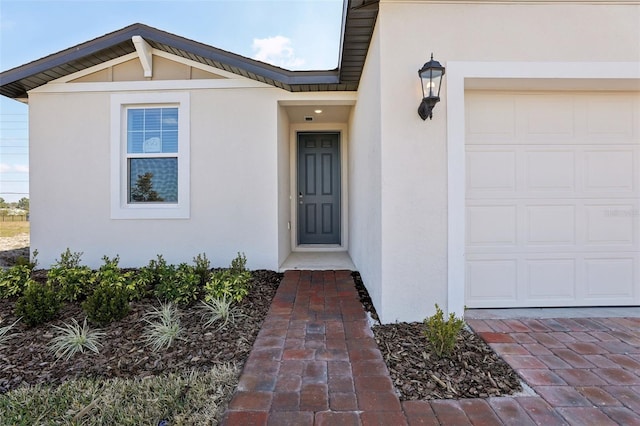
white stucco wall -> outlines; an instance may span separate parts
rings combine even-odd
[[[191,206],[189,219],[140,220],[115,220],[110,218],[110,155],[109,114],[110,94],[104,93],[31,93],[30,100],[31,128],[30,138],[31,148],[32,247],[39,250],[40,266],[47,267],[68,247],[73,251],[84,252],[83,260],[90,266],[99,266],[103,255],[121,255],[121,266],[140,266],[161,253],[169,263],[188,262],[198,253],[205,252],[215,266],[227,265],[239,250],[246,253],[249,268],[278,268],[278,206],[274,201],[278,196],[278,133],[277,94],[281,90],[273,88],[239,88],[235,89],[200,89],[190,91],[191,175]]]
[[[278,105],[278,134],[277,138],[278,160],[278,175],[275,177],[278,181],[278,266],[282,265],[291,252],[291,213],[291,204],[290,195],[291,181],[290,174],[291,164],[289,132],[290,123],[287,113],[281,105]]]
[[[380,46],[379,33],[376,29],[373,35],[360,83],[357,103],[352,112],[350,119],[349,168],[349,214],[349,242],[349,253],[365,284],[375,306],[379,310],[383,303],[383,286],[381,262],[382,239],[381,228],[382,201],[381,194],[381,129]]]
[[[640,58],[639,28],[640,6],[598,2],[587,4],[560,2],[453,2],[382,0],[376,28],[379,39],[380,76],[381,222],[381,272],[382,303],[376,306],[383,322],[420,320],[434,312],[434,302],[446,309],[448,285],[447,266],[448,185],[447,178],[447,90],[452,90],[444,76],[442,101],[435,107],[433,121],[422,122],[416,112],[421,96],[417,71],[433,52],[436,59],[446,66],[448,61],[556,62],[625,61],[637,62]]]

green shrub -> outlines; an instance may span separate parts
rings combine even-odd
[[[205,301],[209,302],[215,299],[222,299],[233,300],[239,303],[249,292],[249,288],[251,277],[251,273],[247,271],[234,274],[231,270],[221,270],[213,273],[205,286]]]
[[[47,273],[47,280],[58,292],[62,300],[71,302],[84,299],[91,293],[95,282],[93,272],[89,267],[80,265],[82,252],[71,252],[68,247],[60,256],[60,257]]]
[[[167,273],[165,269],[159,277],[159,281],[155,287],[155,295],[160,299],[166,302],[172,302],[180,305],[185,306],[197,299],[200,285],[201,276],[197,274],[194,268],[185,263],[182,263],[176,267],[170,266],[172,273]]]
[[[122,319],[128,314],[130,309],[129,302],[129,293],[126,288],[115,285],[108,280],[103,280],[98,284],[93,293],[82,304],[82,308],[89,319],[94,323],[100,325],[104,325]]]
[[[3,299],[15,296],[20,296],[23,292],[31,276],[32,268],[28,265],[16,265],[6,270],[0,269],[0,299]]]
[[[193,258],[195,272],[200,276],[200,285],[203,287],[208,280],[211,272],[210,271],[211,267],[210,262],[205,253],[202,253]]]
[[[137,287],[146,291],[152,291],[160,282],[173,276],[174,272],[174,268],[166,263],[162,255],[157,255],[157,259],[149,261],[148,265],[139,269],[136,279]]]
[[[450,313],[447,321],[445,321],[443,312],[436,303],[436,313],[424,321],[425,328],[424,332],[436,355],[440,357],[445,356],[449,356],[453,351],[458,337],[465,324],[464,320],[460,318],[456,318],[454,313]]]
[[[231,272],[235,275],[239,275],[245,272],[247,272],[246,265],[247,260],[245,254],[243,253],[238,252],[236,258],[233,259],[231,263],[230,268]]]
[[[60,301],[58,296],[52,286],[48,284],[41,284],[29,279],[27,283],[23,295],[16,301],[15,312],[16,316],[22,317],[23,321],[29,326],[32,327],[45,322],[55,317],[60,309]]]
[[[103,265],[96,271],[94,280],[98,284],[104,284],[112,286],[122,290],[128,295],[129,300],[139,300],[147,295],[146,287],[141,282],[134,278],[134,271],[123,272],[119,266],[119,256],[117,256],[112,259],[106,256],[103,256]]]

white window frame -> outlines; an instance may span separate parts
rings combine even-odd
[[[188,92],[169,92],[165,93],[145,93],[115,94],[111,95],[111,219],[188,219],[190,215],[190,105]],[[127,108],[151,108],[178,107],[178,151],[176,155],[178,159],[178,203],[129,203],[128,198],[128,164],[126,128],[127,120]]]

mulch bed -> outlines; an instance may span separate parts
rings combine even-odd
[[[157,300],[149,299],[133,303],[130,314],[122,320],[100,329],[108,334],[100,341],[103,345],[99,354],[89,353],[82,356],[76,355],[69,360],[57,359],[48,349],[47,345],[54,335],[52,325],[62,326],[74,318],[81,324],[85,316],[78,304],[67,304],[60,310],[57,320],[29,329],[22,323],[18,323],[15,330],[21,334],[9,340],[8,346],[0,350],[0,394],[21,385],[48,384],[58,384],[64,381],[80,377],[125,378],[139,378],[171,372],[188,371],[193,369],[205,370],[216,364],[230,362],[242,365],[248,356],[283,275],[270,271],[253,271],[253,289],[239,306],[242,316],[235,321],[216,331],[216,325],[203,329],[202,312],[198,303],[181,310],[180,321],[185,330],[182,341],[178,342],[168,349],[154,352],[146,345],[142,335],[146,323],[142,319],[143,315],[159,305]],[[11,324],[16,319],[13,312],[15,300],[0,300],[0,316],[3,320],[2,325]]]
[[[101,329],[108,334],[101,341],[103,345],[99,354],[90,353],[74,357],[68,361],[56,359],[47,346],[53,335],[52,325],[61,326],[74,318],[81,323],[85,317],[78,304],[65,304],[55,321],[29,329],[20,322],[15,330],[21,334],[10,340],[8,346],[0,350],[0,394],[21,385],[56,384],[79,377],[126,378],[139,378],[171,372],[188,371],[192,369],[205,370],[218,363],[234,362],[242,366],[248,356],[283,274],[263,270],[253,272],[253,289],[240,305],[243,316],[220,330],[203,328],[202,313],[197,304],[182,310],[181,323],[185,330],[184,339],[167,350],[152,352],[141,337],[146,324],[141,320],[144,314],[160,304],[154,298],[133,303],[130,314],[122,320]],[[522,390],[516,373],[475,334],[466,330],[461,335],[452,357],[440,359],[432,353],[422,331],[423,323],[397,323],[373,326],[375,337],[402,400],[484,397],[506,395]],[[352,274],[362,303],[373,319],[379,321],[375,309],[358,273]],[[14,300],[0,300],[0,315],[4,325],[11,324],[16,319],[13,313]],[[36,278],[45,279],[47,271],[37,271]]]
[[[467,329],[462,330],[452,356],[439,358],[431,349],[428,341],[424,334],[424,324],[420,322],[377,325],[373,327],[374,335],[401,400],[417,400],[479,398],[510,395],[522,391],[518,374],[488,346],[479,336]],[[352,273],[362,303],[373,319],[379,322],[375,309],[358,273]]]

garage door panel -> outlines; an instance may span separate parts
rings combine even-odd
[[[466,265],[467,287],[467,298],[492,304],[497,303],[503,304],[515,303],[517,300],[517,290],[515,284],[518,280],[518,272],[517,259],[503,259],[497,260],[487,259],[469,260]]]
[[[485,100],[480,97],[469,99],[471,106],[468,111],[466,122],[466,130],[468,137],[468,143],[473,144],[476,139],[482,144],[488,138],[492,139],[493,143],[512,143],[515,133],[515,124],[516,110],[515,99],[511,96],[502,96],[498,95]]]
[[[638,280],[634,280],[634,270],[637,270],[637,260],[632,257],[624,258],[589,258],[585,259],[586,276],[585,299],[589,300],[608,299],[622,300],[626,299],[629,302],[633,302],[638,291]]]
[[[600,191],[604,189],[608,191],[632,192],[637,184],[634,179],[637,174],[634,163],[634,153],[632,149],[617,150],[589,150],[584,153],[585,165],[585,187],[586,191]]]
[[[466,304],[470,307],[509,307],[619,305],[640,304],[640,96],[631,94],[549,93],[476,94],[467,92],[467,116],[476,120],[467,124],[466,157]],[[503,114],[487,123],[479,123],[483,117]],[[510,132],[509,122],[514,122],[514,131]]]
[[[609,96],[597,96],[586,101],[586,130],[588,135],[592,137],[597,138],[603,143],[618,143],[621,139],[625,139],[629,140],[634,137],[634,119],[638,115],[633,99],[620,97],[616,98]]]
[[[523,121],[523,125],[518,127],[521,129],[521,135],[529,143],[542,142],[547,144],[551,140],[561,139],[562,140],[572,139],[574,136],[574,99],[570,96],[556,96],[553,102],[549,102],[548,96],[540,95],[541,96],[533,95],[518,98],[519,106],[517,113],[518,118]]]
[[[527,206],[527,234],[525,244],[530,245],[538,245],[542,244],[547,245],[567,244],[574,245],[576,242],[576,210],[574,205],[536,205],[534,206]]]
[[[516,153],[512,151],[502,151],[492,150],[490,151],[469,151],[466,156],[467,166],[467,187],[473,191],[515,191],[516,187]]]
[[[517,205],[476,205],[467,208],[467,226],[470,231],[467,234],[467,244],[471,246],[514,246],[517,241]]]
[[[566,258],[564,259],[552,258],[546,259],[530,259],[526,260],[526,298],[530,300],[552,300],[562,299],[571,300],[576,297],[575,291],[576,285],[576,267],[574,258]]]
[[[526,190],[530,192],[550,191],[548,192],[571,191],[576,191],[576,180],[575,176],[576,164],[576,156],[575,152],[567,150],[538,150],[525,152],[526,178]]]
[[[627,249],[637,245],[637,232],[634,232],[634,227],[637,227],[638,218],[634,218],[634,206],[630,204],[602,204],[600,205],[589,205],[585,207],[587,219],[586,230],[586,239],[585,243],[590,246],[615,245],[619,245],[626,246]]]

